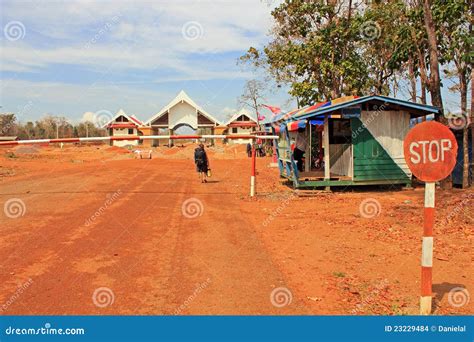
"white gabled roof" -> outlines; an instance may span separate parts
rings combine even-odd
[[[178,104],[182,102],[186,102],[197,110],[203,115],[209,119],[217,124],[220,124],[220,122],[210,114],[203,109],[198,105],[182,90],[181,90],[177,96],[173,100],[160,110],[157,114],[153,115],[150,119],[145,122],[146,125],[150,125],[153,121],[159,118],[165,114],[173,107]]]
[[[137,118],[133,115],[130,116],[125,113],[123,109],[119,109],[119,110],[115,115],[115,116],[111,118],[108,122],[103,125],[102,128],[104,128],[115,121],[118,117],[123,116],[129,120],[129,121],[138,125],[139,126],[143,125],[143,123]]]
[[[244,108],[241,108],[238,112],[233,115],[224,125],[227,126],[235,120],[242,115],[243,115],[247,116],[250,120],[251,121],[258,123],[257,121],[249,111]]]

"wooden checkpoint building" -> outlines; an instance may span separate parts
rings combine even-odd
[[[317,104],[273,117],[271,121],[266,123],[266,129],[279,137],[277,144],[277,152],[280,175],[292,182],[295,188],[394,184],[411,184],[412,175],[404,160],[403,143],[404,138],[410,128],[411,119],[439,113],[438,108],[384,96],[373,95],[371,96],[357,97],[351,96]],[[297,134],[304,134],[307,141],[303,171],[299,172],[293,153],[294,145]]]

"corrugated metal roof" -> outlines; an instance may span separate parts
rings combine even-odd
[[[312,117],[317,116],[335,111],[340,109],[349,107],[371,101],[379,101],[390,104],[398,105],[404,107],[426,112],[428,114],[433,113],[437,114],[440,112],[437,107],[415,103],[390,97],[378,95],[369,95],[333,105],[321,107],[311,111],[291,117],[290,120],[298,120]]]

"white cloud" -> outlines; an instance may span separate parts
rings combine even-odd
[[[203,98],[195,100],[216,116],[223,115],[222,108],[238,96],[235,83],[253,76],[248,72],[243,72],[236,65],[236,57],[245,52],[249,46],[259,46],[267,40],[266,34],[271,26],[270,8],[260,0],[231,1],[225,0],[151,1],[110,0],[46,1],[35,0],[23,1],[2,0],[1,29],[7,21],[16,20],[22,22],[26,29],[25,38],[16,41],[0,40],[1,55],[0,71],[16,73],[12,76],[4,76],[0,91],[4,108],[23,113],[21,120],[37,117],[46,111],[80,120],[86,113],[107,110],[114,112],[122,106],[127,113],[135,114],[142,119],[147,119],[175,96],[177,84],[187,91],[193,90]],[[203,30],[199,39],[191,40],[183,38],[182,26],[189,21],[197,21]],[[212,87],[211,80],[226,80],[217,82],[220,86]],[[28,111],[18,110],[28,104]],[[162,83],[169,83],[170,87],[164,87]]]
[[[14,104],[19,104],[20,108],[29,103],[29,112],[24,112],[20,120],[29,120],[40,115],[45,112],[52,112],[51,108],[55,108],[54,115],[61,115],[78,120],[84,119],[85,112],[95,112],[104,110],[116,113],[122,106],[127,113],[134,114],[143,119],[157,112],[164,104],[176,95],[172,92],[159,92],[120,85],[111,84],[102,86],[92,85],[80,85],[55,82],[38,82],[18,80],[3,80],[0,90],[2,105],[8,110],[19,113],[20,109]]]
[[[237,111],[235,108],[229,107],[224,107],[221,111],[220,113],[222,118],[224,118],[224,122],[230,119]]]
[[[24,22],[27,33],[24,40],[12,42],[2,40],[2,57],[1,70],[6,71],[30,71],[45,68],[53,64],[69,64],[83,66],[89,68],[131,68],[161,70],[169,69],[187,74],[195,71],[188,64],[198,64],[202,75],[206,75],[206,71],[216,70],[216,65],[206,64],[199,64],[193,54],[203,55],[212,59],[214,55],[235,51],[243,53],[250,45],[258,45],[266,40],[265,34],[270,26],[270,9],[264,4],[258,1],[185,1],[152,3],[143,1],[139,2],[119,1],[83,1],[49,2],[34,1],[30,2],[8,2],[2,6],[6,21],[10,18]],[[190,21],[196,21],[202,26],[203,32],[199,39],[192,40],[184,39],[182,31],[183,24]]]
[[[89,112],[84,112],[83,116],[82,114],[82,120],[80,121],[87,122],[85,121],[94,122],[95,117],[95,113],[93,112],[87,111]]]

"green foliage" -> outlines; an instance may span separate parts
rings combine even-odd
[[[56,133],[61,137],[85,137],[86,135],[91,136],[106,136],[106,131],[105,130],[96,126],[91,122],[83,122],[73,126],[65,117],[54,117],[50,115],[47,115],[35,122],[29,121],[25,123],[17,122],[16,114],[0,114],[0,136],[18,136],[19,139],[31,139],[56,138]]]
[[[13,114],[0,114],[0,135],[7,136],[15,135],[16,120],[16,116]]]
[[[388,95],[396,75],[405,75],[409,64],[413,72],[409,77],[414,78],[422,77],[421,81],[425,86],[429,81],[429,55],[423,8],[419,1],[409,2],[402,0],[372,1],[364,5],[354,0],[349,10],[347,1],[287,0],[273,10],[274,25],[271,42],[261,50],[252,47],[240,58],[240,62],[264,70],[280,84],[289,84],[291,96],[299,98],[301,106],[346,95],[375,93]],[[471,60],[469,28],[469,2],[465,0],[432,0],[432,15],[435,22],[439,44],[439,63],[446,65],[457,60],[468,69]]]

